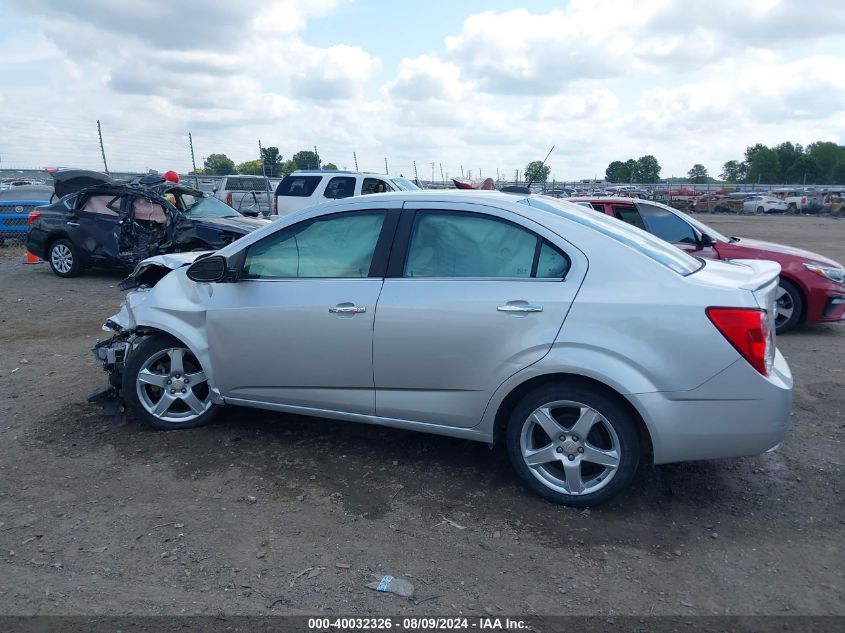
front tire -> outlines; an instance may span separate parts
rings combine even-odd
[[[635,421],[630,413],[615,396],[602,389],[588,385],[562,382],[533,389],[521,399],[511,413],[506,431],[507,452],[513,467],[524,484],[534,492],[552,502],[575,507],[591,507],[608,501],[630,485],[636,472],[640,456],[639,437]]]
[[[781,278],[777,289],[776,302],[776,317],[775,322],[777,334],[782,334],[795,328],[798,324],[801,318],[804,308],[805,303],[803,295],[795,284],[785,279]]]
[[[67,239],[62,238],[55,241],[50,245],[47,255],[47,259],[53,272],[59,277],[68,278],[78,276],[82,270],[82,264],[77,250],[73,243]]]
[[[205,372],[196,356],[179,340],[164,334],[156,334],[143,339],[128,357],[123,377],[122,389],[127,407],[132,417],[159,430],[190,429],[210,423],[219,410],[211,401],[211,395]]]
[[[758,206],[757,209],[757,213],[760,214],[764,214],[765,212],[765,210],[763,206]]]

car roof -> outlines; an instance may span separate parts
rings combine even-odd
[[[364,172],[348,170],[297,170],[287,175],[320,175],[343,174],[377,176],[387,178],[394,178],[398,176],[390,176],[389,174],[385,174],[374,172]]]
[[[576,202],[582,201],[589,202],[599,202],[603,203],[607,202],[616,203],[628,203],[630,204],[637,200],[644,202],[650,202],[639,198],[635,198],[624,196],[578,196],[576,197],[572,197],[566,198],[567,201]]]

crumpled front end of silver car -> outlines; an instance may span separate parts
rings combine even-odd
[[[123,372],[127,357],[142,338],[148,334],[150,330],[138,325],[137,315],[141,312],[154,287],[176,269],[186,266],[205,254],[194,252],[155,256],[139,263],[130,275],[119,284],[127,293],[118,313],[108,318],[101,329],[113,333],[109,339],[97,341],[92,350],[92,354],[109,376],[107,385],[96,390],[89,395],[88,401],[101,404],[107,415],[120,415],[125,411],[121,392]]]

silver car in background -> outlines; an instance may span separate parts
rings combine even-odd
[[[95,346],[95,354],[111,374],[111,395],[123,398],[132,416],[159,429],[189,429],[209,422],[222,405],[236,405],[428,432],[489,443],[503,442],[518,476],[530,488],[550,501],[584,507],[607,501],[630,484],[642,455],[657,463],[753,455],[775,448],[787,431],[793,378],[775,343],[773,320],[779,265],[764,261],[704,262],[628,224],[550,197],[492,192],[415,191],[351,198],[302,211],[254,232],[215,253],[168,255],[143,261],[123,285],[131,289],[120,312],[105,324],[115,337]]]

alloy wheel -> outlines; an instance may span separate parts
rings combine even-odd
[[[51,250],[50,257],[51,264],[55,270],[63,274],[68,274],[71,270],[73,266],[73,255],[69,247],[66,244],[61,243],[54,245]]]
[[[779,327],[791,319],[795,310],[795,305],[792,297],[788,291],[782,286],[778,286],[776,297],[776,317],[775,321],[776,327]]]
[[[520,438],[520,448],[523,459],[531,474],[543,485],[555,491],[570,495],[585,495],[593,493],[606,486],[614,477],[620,464],[621,452],[619,437],[611,424],[596,410],[587,405],[572,401],[555,401],[543,405],[534,410],[523,423]]]
[[[141,405],[148,413],[164,422],[185,422],[197,418],[208,410],[212,404],[206,376],[198,360],[188,349],[175,347],[162,350],[149,357],[143,364],[138,373],[136,383],[138,399]]]

